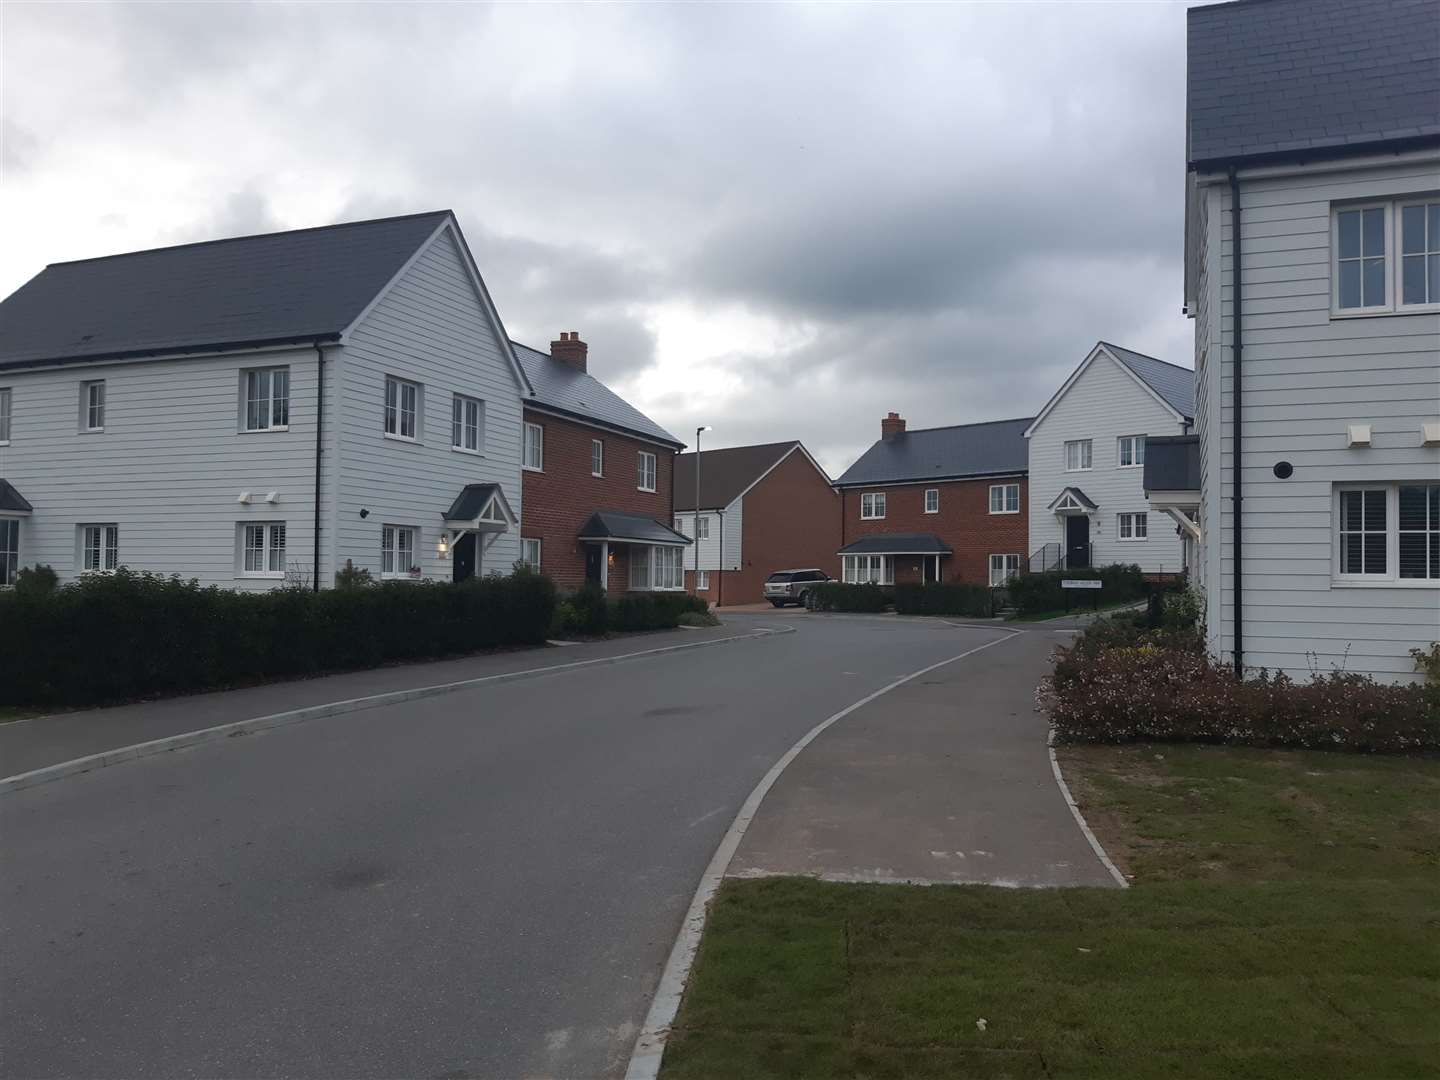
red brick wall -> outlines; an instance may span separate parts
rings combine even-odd
[[[843,546],[867,535],[900,533],[934,533],[954,549],[954,554],[941,560],[942,580],[984,584],[989,583],[988,560],[990,554],[1019,554],[1024,566],[1028,540],[1027,480],[1024,476],[992,479],[955,481],[908,485],[883,485],[843,491]],[[1020,485],[1020,512],[1015,514],[989,514],[989,487],[994,483],[1016,483]],[[888,512],[883,520],[860,519],[861,494],[870,491],[886,491]],[[896,557],[895,581],[920,580],[920,559]],[[939,488],[939,513],[924,514],[924,492],[927,487]]]
[[[802,452],[794,451],[743,498],[742,563],[740,570],[723,572],[723,598],[720,572],[710,573],[710,589],[699,594],[714,603],[719,596],[726,605],[763,602],[763,582],[776,569],[817,567],[838,578],[839,572],[840,498]],[[694,590],[694,571],[687,573],[687,586]]]
[[[575,537],[592,512],[602,509],[641,513],[668,525],[673,523],[673,471],[675,452],[661,446],[527,409],[523,420],[544,427],[543,472],[522,472],[522,538],[542,540],[541,569],[563,590],[577,589],[584,583],[585,547]],[[610,593],[624,593],[628,584],[628,562],[623,545],[615,545],[609,573]],[[644,492],[637,489],[638,452],[643,450],[656,454],[656,492]],[[591,476],[591,439],[601,439],[604,444],[604,477]]]

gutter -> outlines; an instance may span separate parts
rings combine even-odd
[[[317,345],[321,342],[337,342],[341,336],[337,333],[328,333],[318,336],[269,338],[128,350],[115,352],[38,358],[30,360],[0,362],[0,371],[14,372],[88,364],[104,364],[137,359],[176,360],[233,352],[248,352],[294,346]]]
[[[323,344],[318,340],[313,343],[317,354],[317,395],[314,485],[313,558],[312,567],[313,591],[318,593],[320,589],[321,511],[321,469],[323,452],[325,371],[325,357]]]
[[[1233,507],[1232,538],[1233,582],[1233,661],[1237,680],[1243,678],[1244,666],[1243,631],[1243,499],[1241,462],[1242,454],[1243,384],[1242,371],[1243,351],[1242,328],[1242,256],[1240,188],[1236,167],[1232,165],[1228,171],[1231,205],[1233,405],[1232,418],[1232,491]]]

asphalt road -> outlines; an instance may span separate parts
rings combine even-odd
[[[596,1077],[620,1074],[693,889],[740,803],[777,757],[814,724],[896,678],[990,640],[996,631],[919,622],[798,617],[799,633],[559,674],[316,721],[79,775],[0,797],[0,1073],[12,1077]],[[733,616],[735,625],[778,624],[783,616]]]

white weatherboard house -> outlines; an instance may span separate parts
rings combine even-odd
[[[1186,569],[1188,535],[1166,515],[1150,512],[1143,483],[1147,438],[1185,434],[1194,421],[1194,371],[1100,341],[1028,426],[1030,570],[1070,569],[1118,564],[1135,564],[1148,574],[1174,574]]]
[[[1186,310],[1194,320],[1197,393],[1196,487],[1187,497],[1198,511],[1201,547],[1196,576],[1205,592],[1208,635],[1214,652],[1248,670],[1265,667],[1303,676],[1336,667],[1395,680],[1417,678],[1409,650],[1440,639],[1440,65],[1435,57],[1440,18],[1428,0],[1356,4],[1348,0],[1270,0],[1189,9]],[[1160,478],[1170,506],[1187,496]]]
[[[528,386],[452,213],[438,212],[189,245],[51,265],[0,304],[0,584],[10,583],[18,567],[47,563],[65,580],[122,566],[237,588],[270,589],[281,583],[329,584],[348,560],[377,578],[445,579],[509,569],[519,556],[521,408]]]

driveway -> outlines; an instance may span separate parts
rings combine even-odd
[[[738,808],[764,772],[814,724],[902,676],[992,640],[998,631],[917,621],[794,619],[800,632],[498,684],[202,745],[0,796],[0,1072],[7,1076],[594,1077],[620,1073],[695,885]],[[726,616],[737,627],[785,622],[778,616]],[[999,656],[1007,643],[971,659]]]

